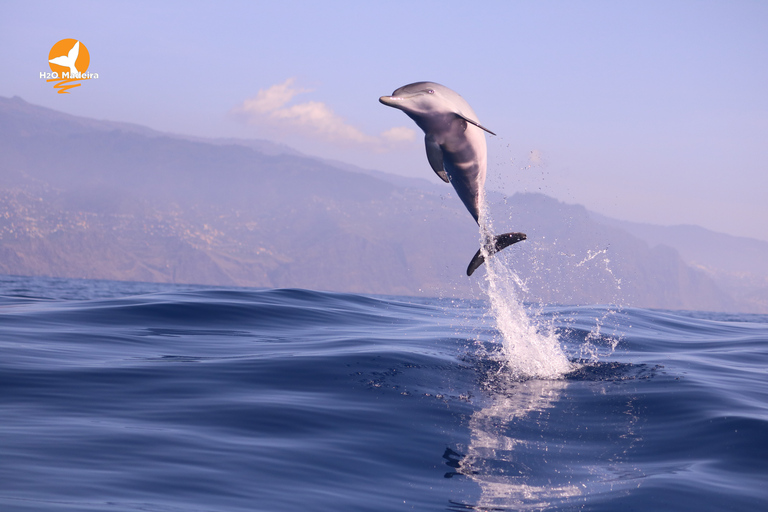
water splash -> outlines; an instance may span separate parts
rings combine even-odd
[[[492,223],[486,207],[480,229],[481,242],[486,267],[485,290],[491,306],[491,314],[502,337],[501,356],[505,365],[514,378],[519,379],[538,378],[555,379],[572,370],[573,366],[569,361],[552,326],[544,324],[537,325],[529,315],[519,296],[518,290],[525,288],[525,284],[520,278],[498,254],[490,258],[485,248],[484,240],[488,240],[492,229]]]

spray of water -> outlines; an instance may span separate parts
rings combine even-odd
[[[483,241],[488,240],[492,229],[492,223],[486,206],[483,211],[480,233],[485,258],[486,274],[485,288],[491,307],[491,314],[501,335],[501,356],[507,369],[515,379],[541,378],[552,379],[557,378],[574,369],[562,349],[556,334],[550,326],[536,324],[519,298],[519,289],[524,285],[518,275],[498,256],[488,256]]]

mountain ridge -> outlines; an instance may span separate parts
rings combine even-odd
[[[289,151],[265,141],[250,145],[238,140],[213,142],[158,132],[141,126],[80,118],[13,99],[0,98],[0,187],[3,209],[0,213],[0,273],[202,284],[308,288],[365,293],[479,297],[483,279],[467,279],[463,272],[479,241],[477,227],[448,188],[414,178],[394,177]],[[501,253],[528,282],[525,300],[580,304],[597,302],[674,309],[707,309],[725,311],[768,312],[768,303],[738,287],[725,291],[716,277],[687,263],[676,248],[651,243],[608,221],[599,222],[588,209],[536,194],[517,194],[509,198],[491,193],[493,219],[500,230],[527,231],[529,240]]]

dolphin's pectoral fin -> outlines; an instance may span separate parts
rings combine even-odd
[[[505,233],[494,237],[493,242],[487,245],[486,249],[489,255],[490,256],[513,244],[526,239],[526,234],[514,232],[515,233]],[[477,252],[472,259],[467,269],[467,275],[471,276],[477,268],[478,268],[484,263],[485,258],[481,247]]]
[[[495,136],[496,134],[483,126],[476,121],[468,117],[467,117],[460,113],[455,113],[457,116],[469,123],[474,125],[491,134]]]
[[[425,139],[426,152],[428,160],[432,168],[435,172],[444,182],[449,183],[449,178],[447,173],[444,169],[442,147],[432,138],[428,136]]]

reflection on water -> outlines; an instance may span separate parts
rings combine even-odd
[[[474,509],[491,510],[499,508],[538,508],[546,506],[551,499],[578,495],[580,491],[575,485],[552,485],[548,482],[537,482],[537,467],[545,462],[550,446],[541,440],[523,438],[516,434],[515,426],[520,420],[541,418],[559,399],[567,384],[565,380],[533,380],[515,383],[508,389],[491,397],[487,406],[473,414],[470,420],[471,439],[465,455],[458,463],[457,472],[474,480],[480,486],[481,496]]]
[[[610,386],[616,387],[612,379],[597,381],[584,380],[582,371],[575,379],[511,381],[505,382],[497,375],[485,385],[487,392],[484,406],[472,414],[469,421],[470,443],[465,449],[456,451],[448,449],[444,455],[448,467],[456,468],[445,477],[464,476],[479,484],[480,496],[474,505],[452,502],[450,510],[538,510],[557,505],[582,503],[589,495],[593,504],[598,494],[637,487],[641,473],[627,463],[627,454],[640,439],[636,432],[639,418],[634,400],[626,395],[612,396]]]

